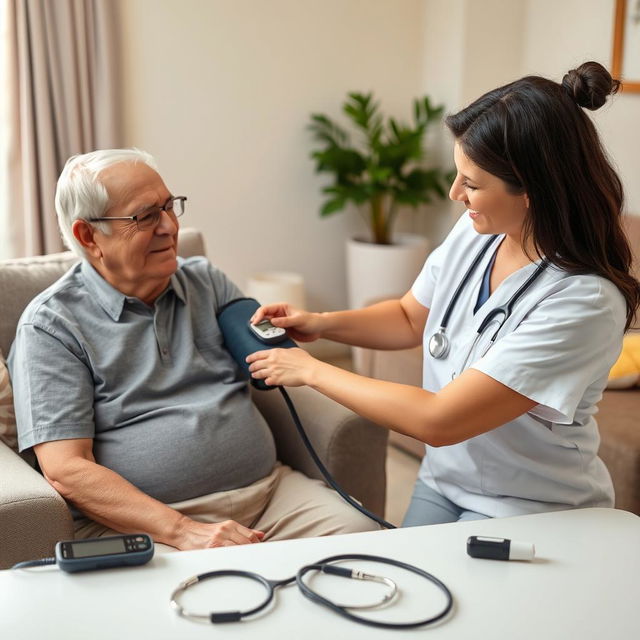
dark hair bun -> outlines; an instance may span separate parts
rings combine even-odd
[[[577,68],[569,71],[562,80],[562,86],[579,106],[592,110],[596,110],[604,104],[608,96],[617,92],[621,82],[612,78],[609,72],[599,63],[591,61],[584,63]]]

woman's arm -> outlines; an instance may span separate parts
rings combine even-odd
[[[282,303],[264,306],[257,310],[252,319],[254,324],[266,317],[276,326],[286,328],[291,337],[302,342],[311,341],[321,337],[355,346],[378,349],[402,349],[417,346],[421,343],[428,312],[414,297],[409,291],[402,299],[388,300],[360,309],[334,312],[314,313],[294,308]]]
[[[317,360],[301,349],[274,349],[255,353],[247,358],[254,378],[261,378],[271,385],[298,386],[307,385],[363,416],[387,428],[413,437],[433,446],[442,446],[454,444],[501,426],[533,408],[537,403],[502,384],[485,374],[473,369],[467,370],[437,393],[431,393],[421,388],[366,378]]]

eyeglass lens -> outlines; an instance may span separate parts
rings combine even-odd
[[[170,199],[163,207],[157,207],[136,218],[138,229],[143,230],[156,226],[159,224],[162,213],[164,211],[176,217],[183,215],[185,208],[184,203],[185,199],[179,197]]]

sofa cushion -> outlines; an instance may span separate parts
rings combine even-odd
[[[50,255],[4,261],[0,265],[0,297],[2,301],[2,311],[0,315],[0,350],[7,355],[13,341],[19,318],[30,301],[38,294],[59,279],[78,259],[71,251]]]
[[[607,386],[608,389],[625,389],[640,386],[640,333],[632,332],[624,337],[623,346],[620,356],[610,371]]]
[[[13,397],[9,374],[3,357],[0,351],[0,439],[17,453],[17,441],[15,415],[13,404]]]

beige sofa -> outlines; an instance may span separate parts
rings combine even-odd
[[[307,388],[290,389],[290,394],[318,454],[340,485],[372,511],[383,515],[386,487],[385,462],[387,431],[379,427]],[[0,568],[6,568],[19,561],[52,555],[56,540],[73,538],[72,519],[67,505],[44,478],[4,443],[0,440]],[[53,255],[0,262],[0,351],[6,355],[13,341],[18,320],[24,308],[33,297],[60,277],[77,259],[69,252]],[[273,431],[280,460],[312,477],[321,477],[301,442],[281,396],[277,391],[254,391],[254,400]],[[201,233],[184,228],[180,233],[179,251],[182,256],[204,255],[205,251]]]

